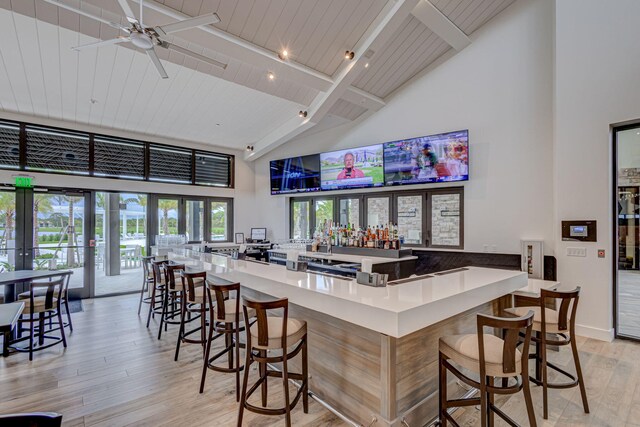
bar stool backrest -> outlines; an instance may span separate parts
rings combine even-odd
[[[35,306],[34,299],[35,290],[39,289],[46,288],[45,299],[45,310],[60,309],[60,302],[65,290],[65,286],[68,282],[63,276],[61,278],[54,280],[43,282],[30,282],[30,289],[29,293],[31,314],[33,314],[33,310]],[[54,298],[57,300],[54,302]]]
[[[545,306],[552,300],[560,300],[560,304],[558,312],[558,330],[563,331],[569,330],[570,334],[573,335],[575,328],[575,322],[580,290],[581,289],[578,285],[574,290],[568,291],[556,291],[544,289],[541,290],[540,298],[541,310],[541,323],[543,328],[545,328],[546,322]]]
[[[193,303],[196,301],[196,296],[195,292],[196,288],[194,279],[201,278],[206,281],[206,271],[199,272],[195,272],[189,273],[184,270],[181,270],[181,275],[183,279],[183,283],[186,285],[185,288],[186,289],[187,301]]]
[[[176,284],[175,280],[175,276],[176,272],[185,271],[185,264],[175,264],[169,263],[164,264],[165,276],[165,282],[170,290],[175,290]],[[181,277],[182,282],[184,282]]]
[[[154,282],[155,285],[159,285],[163,284],[164,280],[163,281],[164,267],[162,267],[170,261],[166,260],[161,260],[155,261],[155,260],[151,262],[153,274]]]
[[[142,262],[144,277],[147,278],[152,277],[153,273],[153,266],[152,262],[155,260],[155,256],[144,256],[146,257],[142,257]]]
[[[235,322],[238,323],[240,311],[239,309],[240,299],[240,283],[221,284],[215,283],[212,281],[207,281],[207,291],[209,302],[209,306],[213,309],[213,298],[215,298],[215,319],[226,319],[225,301],[234,297],[236,305],[235,310],[236,317]],[[235,292],[235,296],[232,295],[232,292]],[[212,292],[214,296],[212,299]]]
[[[477,315],[477,333],[479,349],[479,361],[481,379],[485,377],[486,373],[484,341],[484,328],[489,327],[502,332],[504,339],[503,350],[502,354],[503,358],[502,364],[504,373],[516,372],[516,349],[518,344],[520,331],[525,328],[525,337],[523,347],[521,354],[521,371],[525,376],[528,371],[528,358],[532,329],[534,312],[530,310],[525,316],[514,318],[506,318],[480,314]]]
[[[258,301],[243,297],[243,312],[246,320],[248,317],[248,309],[255,309],[258,328],[258,346],[268,346],[269,340],[269,334],[267,316],[267,312],[282,309],[282,325],[281,346],[286,352],[287,343],[288,298],[266,301]],[[247,347],[249,350],[252,346],[251,341],[251,333],[247,333]]]

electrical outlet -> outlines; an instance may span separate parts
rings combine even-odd
[[[567,256],[578,257],[586,257],[586,248],[574,247],[567,247],[566,250],[566,254]]]
[[[483,247],[485,253],[489,252],[489,246],[488,244],[484,244]]]
[[[493,253],[496,253],[497,251],[497,246],[495,245],[491,245],[490,251]]]

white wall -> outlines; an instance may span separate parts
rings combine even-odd
[[[465,185],[465,251],[483,251],[485,244],[494,245],[499,253],[520,253],[520,238],[540,238],[545,240],[550,254],[553,246],[552,175],[552,67],[553,3],[546,1],[516,3],[474,35],[470,46],[427,74],[417,78],[393,96],[382,110],[355,126],[343,126],[293,141],[270,155],[270,159],[364,145],[467,128],[470,134],[470,180]],[[269,195],[268,159],[258,159],[256,167],[256,196],[260,206],[272,214],[268,226],[280,238],[288,235],[288,197]]]
[[[52,174],[0,170],[0,184],[7,184],[12,185],[14,181],[13,174],[24,173],[35,177],[35,186],[100,190],[107,191],[119,191],[153,193],[234,198],[234,227],[236,232],[244,232],[247,236],[253,219],[254,201],[253,196],[255,192],[254,164],[243,160],[243,152],[217,147],[164,138],[156,138],[150,139],[144,135],[93,126],[85,126],[73,123],[5,112],[0,112],[0,118],[22,121],[122,137],[167,144],[176,146],[213,151],[235,155],[235,188],[233,189],[148,182]]]
[[[612,2],[597,0],[564,0],[556,2],[556,24],[555,153],[556,192],[555,223],[558,227],[561,220],[576,219],[594,219],[598,221],[598,242],[577,244],[557,241],[555,250],[558,261],[559,281],[582,286],[581,309],[578,314],[578,323],[588,327],[581,332],[592,336],[610,337],[612,333],[612,271],[615,241],[612,240],[612,159],[610,125],[640,118],[640,85],[638,81],[640,74],[640,26],[636,23],[640,12],[640,2],[633,0],[619,0]],[[572,258],[565,255],[566,247],[586,246],[587,258]],[[597,248],[607,249],[606,259],[597,258]]]

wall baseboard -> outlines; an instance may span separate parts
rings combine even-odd
[[[576,334],[581,336],[598,340],[609,342],[613,341],[615,332],[613,328],[609,329],[601,329],[583,325],[576,324]]]

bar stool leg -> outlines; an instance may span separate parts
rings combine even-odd
[[[488,406],[487,410],[488,416],[488,426],[493,427],[495,422],[495,415],[491,407],[494,403],[494,394],[489,392],[487,393],[488,397]],[[494,384],[494,377],[488,376],[487,378],[487,382],[489,386],[493,386]]]
[[[68,302],[68,293],[65,297],[64,302],[66,313],[70,330],[70,332],[73,332],[73,327],[71,318],[70,313]]]
[[[446,409],[447,393],[447,370],[444,364],[444,359],[442,353],[439,353],[439,419],[441,427],[447,427],[448,423],[448,420],[445,415],[447,408]]]
[[[162,309],[160,322],[158,336],[158,341],[159,339],[160,341],[162,332],[163,324],[165,321],[165,317],[167,312],[168,306],[168,289],[163,289],[162,292]]]
[[[29,352],[29,361],[33,361],[33,349],[34,341],[33,343],[34,327],[34,319],[32,314],[30,314],[30,334],[29,341],[30,339]]]
[[[586,389],[583,378],[579,356],[575,339],[572,333],[570,343],[573,355],[578,380],[585,413],[589,413],[590,412],[586,393]]]
[[[45,323],[44,313],[40,312],[42,313],[39,313],[39,324],[38,343],[39,345],[43,345],[44,341],[44,337]]]
[[[266,375],[267,369],[266,362],[259,362],[259,369],[260,377],[264,379],[261,385],[261,390],[262,406],[265,407],[267,406],[267,373]],[[259,356],[262,358],[266,358],[266,350],[260,350]]]
[[[146,276],[144,279],[143,277],[143,282],[140,294],[140,297],[138,311],[138,315],[140,315],[142,304],[143,299],[145,290],[146,280]]]
[[[287,427],[291,427],[290,401],[289,389],[288,378],[288,371],[286,349],[285,349],[283,357],[282,366],[283,366],[282,371],[282,375],[284,391],[285,403],[285,418]]]
[[[242,388],[240,399],[239,411],[237,427],[242,427],[243,412],[244,412],[246,401],[246,395],[248,382],[249,372],[249,368],[252,362],[251,354],[251,350],[247,344],[246,357]]]
[[[67,346],[66,338],[64,328],[61,311],[62,310],[58,309],[57,312],[58,321],[60,326],[60,331],[63,344],[63,347],[66,348]]]
[[[547,359],[546,338],[546,334],[540,334],[541,339],[537,345],[539,345],[541,350],[541,368],[542,372],[543,402],[543,417],[545,420],[548,419],[548,378]]]
[[[152,316],[152,314],[155,310],[156,300],[156,287],[154,282],[152,289],[151,290],[151,297],[147,319],[146,327],[148,328],[150,323],[150,320]]]
[[[178,361],[179,352],[182,339],[184,334],[185,325],[186,303],[186,298],[181,298],[180,307],[181,312],[180,315],[180,326],[177,341],[175,354],[174,361]]]
[[[533,405],[530,388],[530,382],[528,374],[529,373],[523,372],[522,376],[523,390],[525,402],[526,405],[529,422],[530,427],[535,427],[537,426],[534,408],[533,409]]]
[[[480,377],[480,395],[481,417],[481,427],[487,427],[488,414],[487,413],[487,402],[486,379],[486,375],[485,378]]]
[[[202,395],[204,388],[205,382],[208,369],[208,361],[210,356],[210,352],[212,344],[214,331],[214,322],[212,318],[208,336],[204,358],[203,369],[200,387],[200,392]]]
[[[236,378],[236,401],[240,402],[240,354],[239,350],[240,348],[239,331],[240,327],[237,323],[235,331],[235,344],[234,342],[236,357],[236,370],[235,374]]]
[[[303,356],[302,365],[302,371],[304,384],[303,389],[303,397],[302,395],[303,403],[303,410],[305,414],[308,413],[308,401],[309,397],[308,388],[308,353],[307,342],[307,338],[305,335],[302,350],[302,358]]]

